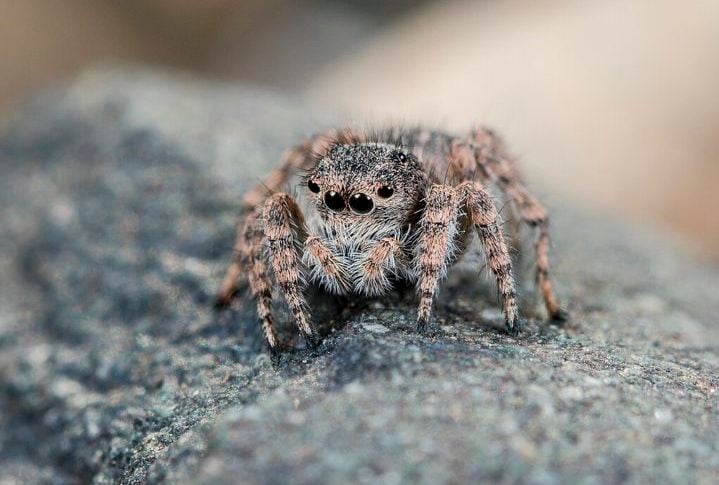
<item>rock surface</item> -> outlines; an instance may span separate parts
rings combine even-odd
[[[558,209],[554,223],[557,289],[574,317],[565,328],[544,325],[528,271],[524,271],[524,309],[530,319],[527,332],[519,340],[503,334],[490,279],[457,270],[439,298],[435,334],[413,333],[414,298],[411,292],[372,302],[355,302],[339,311],[317,308],[327,335],[317,351],[297,349],[273,361],[265,351],[252,305],[245,295],[226,313],[213,312],[211,302],[230,252],[240,194],[278,158],[283,148],[328,123],[275,94],[204,83],[165,74],[110,69],[89,72],[63,91],[43,96],[4,129],[0,142],[0,483],[171,482],[222,483],[413,482],[428,483],[491,480],[510,482],[713,482],[719,474],[719,297],[717,268],[703,268],[662,236]]]

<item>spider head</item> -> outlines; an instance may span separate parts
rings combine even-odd
[[[400,147],[390,144],[374,143],[337,144],[328,151],[327,155],[319,160],[314,170],[310,172],[306,178],[306,186],[319,212],[326,221],[342,224],[373,222],[382,222],[400,225],[411,218],[422,198],[427,179],[416,157]]]

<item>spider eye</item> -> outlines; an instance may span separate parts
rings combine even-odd
[[[307,182],[307,186],[309,190],[313,193],[317,193],[320,191],[320,187],[314,182],[310,180]]]
[[[394,192],[394,188],[387,186],[381,186],[377,191],[378,196],[382,198],[386,199],[392,196]]]
[[[341,212],[345,207],[345,202],[341,195],[334,191],[327,191],[324,196],[324,202],[328,208],[335,212]]]
[[[395,151],[394,157],[397,162],[402,162],[400,163],[406,162],[407,158],[407,155],[404,153],[400,151],[396,152]]]
[[[360,214],[367,214],[371,212],[374,208],[374,203],[372,199],[367,195],[363,193],[358,193],[351,196],[349,201],[349,205],[353,212]]]

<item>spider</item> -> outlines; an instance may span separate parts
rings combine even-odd
[[[351,129],[332,130],[312,137],[285,153],[280,166],[269,174],[264,182],[245,194],[234,254],[218,296],[218,305],[227,305],[236,293],[239,279],[245,271],[270,350],[281,349],[272,315],[272,275],[288,305],[301,335],[311,345],[318,341],[304,293],[307,284],[317,285],[332,294],[378,296],[388,292],[398,280],[418,287],[417,331],[426,330],[438,285],[450,267],[467,248],[472,233],[476,231],[489,266],[496,277],[507,331],[515,337],[524,328],[519,315],[511,262],[497,209],[484,184],[495,184],[522,221],[535,229],[536,277],[551,321],[564,321],[568,316],[558,303],[550,281],[548,255],[549,239],[547,210],[523,186],[515,161],[508,154],[501,139],[487,128],[473,129],[468,137],[455,137],[435,130],[391,128],[372,134]],[[279,190],[301,173],[295,197]]]

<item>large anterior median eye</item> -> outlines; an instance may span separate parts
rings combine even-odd
[[[345,202],[341,195],[334,191],[327,191],[324,196],[324,202],[328,208],[335,212],[341,212],[345,207]]]
[[[349,205],[353,212],[360,214],[366,214],[370,212],[374,209],[374,202],[370,197],[363,193],[358,193],[351,196],[349,201]]]

